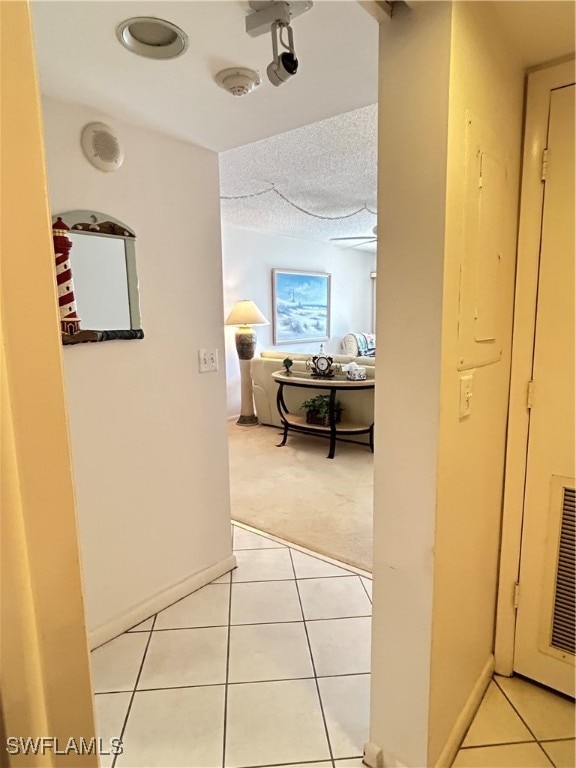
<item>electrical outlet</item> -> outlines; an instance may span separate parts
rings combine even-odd
[[[199,372],[201,373],[218,371],[218,351],[215,347],[211,349],[199,349]]]

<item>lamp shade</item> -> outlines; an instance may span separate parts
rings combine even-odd
[[[236,303],[225,322],[226,325],[267,325],[270,323],[261,312],[252,300],[241,300]]]

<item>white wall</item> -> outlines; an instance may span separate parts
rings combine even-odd
[[[380,27],[379,146],[379,213],[378,276],[375,441],[374,554],[374,598],[372,652],[371,741],[384,749],[385,765],[428,766],[429,685],[432,611],[438,427],[440,411],[440,368],[446,179],[447,131],[451,17],[450,3],[425,2],[398,9],[391,22]]]
[[[327,272],[331,274],[331,321],[330,340],[324,343],[324,350],[333,354],[341,353],[341,339],[349,332],[369,332],[372,327],[372,280],[369,274],[375,270],[375,254],[355,249],[342,249],[328,243],[314,242],[223,226],[222,241],[224,280],[224,310],[227,315],[238,299],[252,299],[272,324],[272,268]],[[234,338],[234,328],[226,328],[226,359],[229,417],[238,414],[240,409],[240,373]],[[257,350],[278,348],[294,352],[318,352],[320,342],[274,346],[272,325],[256,328],[258,340]]]
[[[196,352],[200,346],[224,349],[218,165],[217,154],[154,132],[123,124],[83,107],[46,98],[44,113],[51,211],[55,213],[73,209],[92,209],[108,213],[129,225],[136,233],[136,252],[144,340],[75,345],[63,350],[89,631],[100,628],[142,602],[231,555],[225,407],[225,371],[199,375]],[[115,173],[100,173],[85,160],[80,150],[80,135],[83,125],[98,119],[119,127],[126,149],[125,165]]]
[[[384,764],[417,767],[449,764],[467,723],[461,717],[489,678],[493,640],[509,376],[523,81],[522,72],[493,15],[492,3],[415,3],[398,10],[391,23],[382,25],[380,45],[379,227],[383,233],[378,252],[378,339],[376,409],[376,431],[371,742],[384,749]],[[466,205],[465,173],[467,109],[495,135],[493,149],[508,159],[508,187],[494,205],[504,216],[505,243],[499,285],[498,336],[503,358],[474,372],[472,415],[460,420],[459,328],[463,310],[473,310],[463,298],[460,281],[475,243],[472,235],[465,246],[462,236]]]

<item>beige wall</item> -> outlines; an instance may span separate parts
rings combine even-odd
[[[2,731],[8,737],[55,736],[63,749],[70,737],[90,739],[94,731],[68,435],[63,387],[61,349],[57,326],[57,312],[39,106],[27,4],[22,2],[0,3],[2,66],[2,229],[1,412],[2,416],[1,621]],[[68,756],[8,757],[1,743],[2,765],[9,759],[10,765],[97,766],[96,756],[81,757],[72,752]]]
[[[523,71],[502,36],[489,3],[421,3],[398,11],[390,23],[382,25],[380,53],[379,224],[383,233],[378,251],[378,318],[379,350],[377,367],[374,604],[371,741],[384,750],[384,765],[434,766],[483,673],[489,668],[493,646],[509,374],[523,90]],[[459,419],[460,382],[458,341],[463,219],[466,210],[464,174],[466,110],[471,110],[493,136],[496,149],[508,158],[507,188],[496,207],[504,213],[506,244],[499,283],[498,340],[502,350],[502,360],[474,371],[472,414]]]
[[[491,3],[454,3],[450,79],[449,140],[446,212],[440,430],[438,468],[431,673],[429,765],[434,765],[456,720],[493,651],[510,368],[523,101],[524,73],[494,18]],[[502,350],[501,361],[474,369],[471,415],[459,420],[460,384],[458,334],[461,291],[460,269],[474,268],[464,255],[463,218],[466,213],[464,161],[466,114],[467,110],[482,122],[495,141],[495,149],[508,163],[507,189],[497,202],[505,224],[499,284],[493,287],[499,294],[498,345]],[[474,309],[463,306],[463,314]]]
[[[102,640],[109,625],[117,633],[127,612],[231,555],[227,449],[218,162],[217,154],[155,132],[128,125],[84,107],[48,99],[43,101],[51,213],[75,209],[90,209],[112,214],[134,229],[144,340],[75,345],[63,350],[89,627]],[[112,123],[125,145],[125,164],[115,173],[103,173],[89,164],[81,152],[80,134],[84,124],[96,120]],[[219,348],[221,364],[218,373],[198,374],[198,348]]]
[[[381,25],[379,109],[379,225],[377,296],[376,416],[374,542],[374,611],[372,645],[371,741],[384,749],[385,765],[427,766],[433,557],[435,517],[443,276],[449,58],[450,52],[451,9],[449,3],[423,3],[410,10],[401,7],[391,23]]]

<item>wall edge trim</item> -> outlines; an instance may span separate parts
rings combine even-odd
[[[206,585],[235,568],[237,564],[235,555],[232,555],[166,588],[111,619],[90,632],[88,636],[89,648],[92,650],[114,638],[148,618],[153,614],[167,607],[182,598]]]
[[[465,735],[475,716],[494,673],[495,659],[491,653],[450,733],[443,749],[435,764],[435,768],[449,768],[453,763]]]

